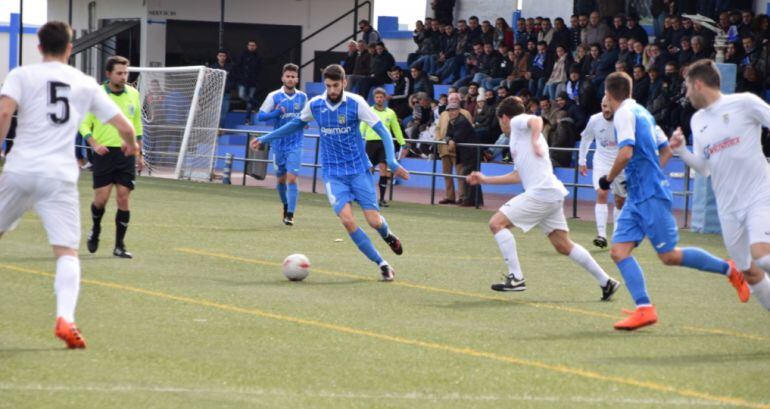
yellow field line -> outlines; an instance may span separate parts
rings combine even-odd
[[[410,288],[418,289],[426,291],[479,299],[508,302],[522,305],[590,316],[605,318],[618,319],[618,316],[594,311],[541,302],[515,300],[505,297],[434,287],[398,280],[389,284]],[[178,252],[242,262],[252,264],[279,267],[280,263],[257,259],[235,256],[227,254],[188,248],[175,248]],[[760,341],[770,341],[770,337],[719,329],[713,329],[690,326],[682,326],[681,329],[693,332],[714,334]],[[375,278],[355,274],[345,273],[313,268],[313,272],[326,275],[368,281],[376,281]]]
[[[225,311],[244,314],[307,326],[325,329],[340,333],[362,336],[404,345],[408,345],[417,347],[512,364],[525,367],[541,369],[547,371],[617,384],[631,386],[658,392],[673,393],[681,396],[735,406],[758,409],[770,409],[770,405],[728,396],[715,395],[690,389],[683,389],[660,383],[602,374],[598,372],[515,357],[508,355],[501,355],[465,347],[461,347],[380,333],[351,327],[274,313],[257,309],[240,307],[208,300],[177,295],[99,280],[83,279],[82,283],[155,297],[195,305],[209,307]],[[0,264],[1,269],[49,277],[54,277],[51,273],[10,265]],[[278,263],[264,262],[272,266]]]

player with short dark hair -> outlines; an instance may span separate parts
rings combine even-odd
[[[542,135],[543,118],[526,114],[522,99],[515,97],[507,97],[498,105],[497,115],[502,131],[510,137],[510,153],[516,169],[507,174],[499,176],[487,176],[480,172],[473,172],[466,178],[471,185],[484,184],[521,184],[526,191],[505,203],[490,219],[489,225],[508,268],[502,283],[493,284],[492,289],[496,291],[524,291],[526,287],[516,248],[516,242],[510,228],[517,227],[526,232],[538,225],[556,250],[570,259],[588,272],[596,279],[602,290],[601,301],[609,301],[619,287],[619,283],[608,276],[586,249],[571,240],[563,209],[564,198],[568,193],[562,183],[554,174],[546,140]],[[449,105],[448,110],[460,108]]]
[[[95,80],[67,64],[72,51],[72,31],[68,24],[52,20],[38,29],[39,49],[44,62],[18,67],[9,73],[0,92],[0,145],[7,134],[13,113],[18,109],[18,127],[15,147],[9,154],[0,179],[0,236],[14,229],[21,218],[29,210],[34,209],[39,216],[46,231],[56,259],[55,289],[56,297],[56,319],[55,335],[64,341],[69,348],[85,348],[86,343],[75,323],[75,313],[80,287],[81,268],[78,253],[80,238],[80,210],[77,183],[79,175],[79,167],[74,154],[74,137],[84,113],[90,112],[97,118],[115,127],[123,144],[123,155],[133,156],[138,150],[132,125],[100,88]]]
[[[115,216],[116,236],[113,255],[120,258],[133,258],[132,254],[126,250],[125,239],[130,219],[130,210],[129,201],[131,192],[135,187],[136,170],[143,170],[143,160],[140,151],[137,155],[125,156],[121,151],[122,141],[117,131],[113,126],[103,123],[95,115],[87,114],[80,127],[80,132],[95,154],[93,158],[93,179],[94,199],[91,206],[91,212],[93,224],[87,242],[87,247],[90,253],[94,253],[98,250],[101,230],[101,222],[114,185],[116,192],[117,211]],[[127,84],[129,60],[121,56],[111,56],[105,64],[105,74],[107,78],[101,89],[118,105],[125,116],[131,120],[136,131],[137,139],[141,141],[142,129],[142,112],[139,91]]]
[[[278,192],[283,205],[283,223],[288,226],[294,226],[294,216],[299,195],[297,180],[300,170],[303,139],[303,130],[299,129],[290,137],[278,139],[271,146],[273,150]],[[274,121],[274,128],[278,129],[300,115],[307,102],[307,94],[295,88],[299,81],[299,66],[290,63],[283,66],[281,80],[283,84],[281,88],[268,94],[259,110],[258,121]]]
[[[668,145],[668,141],[659,144],[656,139],[655,121],[647,110],[632,99],[632,78],[624,72],[617,72],[609,75],[605,80],[605,86],[607,101],[613,114],[613,121],[619,149],[616,159],[608,174],[601,177],[599,183],[601,189],[608,190],[616,177],[625,169],[628,191],[627,199],[618,220],[610,256],[615,262],[636,305],[636,309],[625,319],[615,323],[614,328],[620,330],[634,330],[657,322],[657,313],[649,298],[643,273],[641,267],[631,253],[644,238],[648,237],[663,264],[687,267],[727,276],[731,284],[735,287],[742,302],[748,301],[750,292],[742,274],[731,261],[722,260],[697,247],[678,248],[678,227],[671,211],[673,198],[668,181],[662,171],[657,154],[662,145]]]
[[[379,204],[382,207],[388,207],[389,205],[385,198],[386,191],[390,178],[387,164],[384,145],[382,140],[378,134],[365,122],[361,122],[360,131],[366,142],[366,152],[369,159],[373,166],[379,166],[379,179],[378,184],[380,197]],[[372,109],[384,125],[396,139],[399,146],[404,146],[405,142],[401,128],[395,112],[386,106],[387,92],[382,88],[377,88],[374,92],[374,104]]]
[[[767,275],[770,270],[770,172],[761,147],[762,127],[770,127],[770,106],[752,93],[724,95],[720,92],[720,73],[712,60],[699,60],[690,66],[685,76],[687,96],[697,111],[691,119],[691,127],[693,134],[693,153],[686,149],[681,129],[676,130],[671,141],[673,148],[689,166],[705,176],[709,175],[716,199],[724,244],[739,270],[743,271],[753,296],[765,308],[770,310],[770,280]]]
[[[397,177],[408,179],[409,173],[396,161],[391,135],[363,98],[355,94],[345,92],[346,81],[344,69],[340,65],[334,64],[324,68],[323,77],[326,91],[308,102],[299,117],[268,134],[252,140],[251,149],[258,149],[261,144],[293,135],[314,119],[318,122],[320,134],[320,144],[323,174],[327,195],[334,210],[353,241],[362,253],[379,266],[383,281],[393,281],[395,271],[381,256],[365,233],[357,224],[353,216],[351,202],[355,201],[361,206],[368,224],[375,229],[397,255],[403,253],[402,243],[390,230],[385,218],[381,216],[370,174],[371,164],[366,155],[363,139],[360,134],[359,127],[361,120],[369,124],[382,140],[388,165]]]

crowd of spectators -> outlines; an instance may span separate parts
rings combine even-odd
[[[581,1],[567,23],[564,18],[534,17],[520,18],[511,28],[504,18],[481,22],[476,16],[457,20],[454,26],[445,11],[417,23],[413,35],[416,48],[407,58],[408,70],[399,69],[378,34],[350,44],[345,66],[351,76],[350,89],[366,96],[373,86],[392,83],[396,89],[388,102],[402,121],[408,137],[414,139],[441,139],[447,134],[440,129],[439,119],[447,106],[447,94],[434,99],[434,84],[450,84],[449,95],[458,94],[463,117],[476,132],[475,141],[490,144],[505,142],[494,114],[496,103],[509,94],[522,97],[532,113],[542,116],[546,121],[545,135],[551,147],[574,147],[590,115],[599,112],[605,77],[615,71],[626,71],[634,80],[633,98],[646,107],[668,135],[679,126],[689,135],[689,119],[694,112],[686,98],[683,75],[689,64],[699,59],[715,57],[714,33],[682,15],[697,12],[714,17],[718,27],[729,35],[725,61],[737,65],[736,92],[753,92],[763,98],[770,87],[770,20],[767,15],[755,15],[749,10],[733,9],[735,1],[719,1],[726,10],[710,13],[682,1],[656,0],[652,2],[654,33],[648,34],[633,8],[629,14],[602,15]],[[571,166],[572,153],[553,151],[552,156],[555,166]],[[506,151],[490,150],[484,153],[484,160],[507,160]],[[411,149],[414,155],[442,154],[425,144]]]

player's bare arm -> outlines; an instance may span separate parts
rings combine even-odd
[[[505,175],[493,176],[486,176],[481,172],[475,171],[466,177],[469,184],[474,185],[486,184],[499,185],[503,185],[518,184],[522,182],[518,171],[513,171]]]
[[[2,144],[6,137],[9,131],[13,114],[17,108],[17,104],[15,100],[5,95],[0,97],[0,144]]]
[[[543,157],[547,153],[546,151],[539,142],[539,138],[542,132],[543,128],[543,121],[541,117],[532,117],[528,122],[528,127],[531,132],[531,140],[535,154],[539,157]]]
[[[614,179],[624,170],[633,155],[633,146],[625,146],[619,150],[618,154],[614,163],[610,171],[607,175],[601,178],[606,182],[606,189],[602,185],[602,190],[609,190],[609,186]],[[600,179],[600,184],[604,183]]]
[[[705,159],[689,151],[684,142],[684,136],[681,128],[677,128],[670,139],[669,145],[690,168],[694,169],[699,173],[707,177],[710,173]]]
[[[136,140],[135,129],[129,120],[121,112],[109,120],[107,123],[115,127],[119,133],[123,142],[122,150],[126,156],[131,156],[136,155],[140,152],[140,148]]]

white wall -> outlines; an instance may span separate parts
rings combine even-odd
[[[754,2],[755,6],[754,10],[756,15],[757,14],[767,14],[768,10],[768,4],[770,4],[770,0],[755,0]]]
[[[544,0],[522,0],[522,17],[534,17],[538,16],[549,17],[553,20],[557,17],[562,17],[569,25],[569,18],[573,12],[573,4],[572,0],[543,1]]]
[[[37,63],[42,61],[42,58],[37,49],[38,41],[36,34],[24,34],[23,40],[22,65]],[[7,56],[9,55],[10,41],[8,33],[0,33],[0,84],[3,83],[8,71],[8,63]]]
[[[515,0],[458,0],[455,9],[455,20],[463,19],[467,20],[470,16],[474,15],[478,17],[480,21],[488,20],[494,25],[495,18],[502,17],[510,24],[515,7]],[[565,0],[538,0],[539,3],[558,3]],[[530,0],[526,1],[524,2],[532,2]]]

